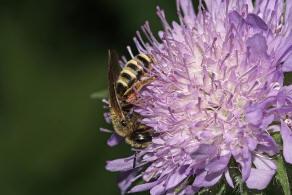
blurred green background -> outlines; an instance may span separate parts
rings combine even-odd
[[[110,0],[39,0],[5,1],[1,0],[0,5],[0,153],[0,195],[77,194],[120,194],[116,182],[117,173],[112,173],[105,170],[105,161],[128,156],[132,153],[126,143],[112,149],[105,144],[110,135],[99,131],[99,127],[112,128],[104,122],[103,113],[103,104],[98,100],[90,99],[90,94],[107,88],[107,52],[108,48],[114,48],[121,54],[126,54],[126,45],[134,46],[132,39],[136,32],[145,21],[149,20],[154,32],[161,28],[159,19],[156,15],[156,5],[161,5],[167,12],[167,18],[171,20],[176,19],[175,0]]]

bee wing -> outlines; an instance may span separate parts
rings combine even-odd
[[[118,54],[113,50],[109,50],[108,71],[109,92],[110,99],[109,97],[109,99],[111,108],[114,110],[115,114],[123,120],[125,118],[122,111],[121,107],[117,99],[116,92],[116,82],[118,78],[120,72],[119,68],[118,59]]]

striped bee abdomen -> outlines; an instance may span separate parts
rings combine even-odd
[[[133,70],[136,74],[136,78],[138,81],[141,77],[143,73],[143,68],[138,65],[137,66],[137,62],[133,60],[131,60],[135,62],[134,63],[129,61],[126,65],[126,67],[127,67]]]
[[[135,77],[131,77],[131,75],[126,72],[122,72],[121,74],[121,78],[127,79],[126,80],[129,86],[130,84],[131,86],[132,81],[133,83],[136,78],[136,75]]]
[[[127,89],[131,88],[134,83],[138,80],[140,80],[144,73],[146,73],[150,66],[150,64],[152,61],[150,57],[149,57],[145,54],[138,54],[135,58],[127,62],[127,63],[121,72],[118,78],[116,86],[116,90],[117,94],[119,97],[123,97],[123,96],[127,90]]]
[[[135,57],[136,59],[136,60],[146,68],[149,68],[150,63],[152,62],[151,57],[150,59],[147,55],[143,54],[139,54]]]
[[[126,90],[130,88],[136,80],[136,72],[133,70],[127,67],[125,67],[121,72],[118,78],[117,83],[117,89],[116,89],[118,96],[122,97]]]
[[[126,91],[128,87],[126,83],[122,82],[117,82],[116,89],[116,91],[117,95],[121,97],[122,95],[119,94],[124,94]]]

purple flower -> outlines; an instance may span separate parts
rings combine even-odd
[[[253,5],[252,0],[205,0],[206,9],[200,1],[197,15],[194,11],[191,0],[177,0],[177,9],[180,23],[174,22],[170,24],[166,21],[164,12],[158,7],[157,13],[165,30],[159,32],[160,41],[154,37],[147,22],[142,29],[149,42],[143,40],[139,32],[134,40],[139,52],[151,54],[155,57],[156,61],[151,72],[159,77],[139,92],[140,99],[135,111],[143,117],[142,122],[153,129],[155,136],[148,147],[138,151],[137,156],[136,169],[132,168],[134,156],[123,159],[108,161],[106,168],[111,171],[120,171],[119,183],[122,193],[150,190],[150,194],[171,194],[179,188],[179,194],[193,194],[203,188],[215,185],[221,178],[225,179],[230,186],[234,188],[234,183],[230,174],[231,169],[237,169],[241,174],[242,181],[246,183],[248,188],[261,190],[266,188],[277,170],[277,165],[273,157],[281,152],[271,133],[281,133],[283,144],[283,154],[286,162],[292,163],[292,133],[291,129],[292,105],[292,86],[283,86],[284,72],[292,71],[292,1],[274,0],[267,1],[259,0]],[[110,145],[116,144],[120,137],[112,136]],[[142,179],[143,183],[135,186],[130,185],[138,179]],[[233,158],[237,166],[229,166]]]

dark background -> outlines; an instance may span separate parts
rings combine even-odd
[[[43,0],[1,1],[0,2],[0,195],[41,195],[78,194],[120,194],[116,181],[116,173],[112,173],[105,170],[105,161],[131,155],[130,148],[125,143],[112,149],[105,144],[110,135],[99,131],[100,127],[112,128],[104,122],[103,113],[103,104],[98,100],[90,99],[90,94],[107,88],[107,52],[108,48],[114,48],[121,54],[126,54],[126,45],[133,45],[132,39],[136,32],[145,21],[149,20],[154,32],[161,28],[159,19],[156,15],[156,5],[161,5],[167,12],[169,20],[176,19],[175,0]]]
[[[117,174],[105,170],[105,161],[131,155],[130,147],[124,144],[111,148],[105,144],[110,135],[99,131],[99,127],[112,128],[104,122],[103,113],[103,104],[98,100],[90,99],[90,94],[107,88],[107,49],[114,48],[121,54],[126,54],[126,45],[134,47],[132,39],[136,31],[148,19],[155,35],[162,28],[156,13],[156,6],[160,5],[165,10],[168,21],[177,20],[175,4],[175,0],[45,0],[2,1],[0,3],[0,195],[51,195],[68,194],[72,195],[89,194],[119,194],[116,179]]]

